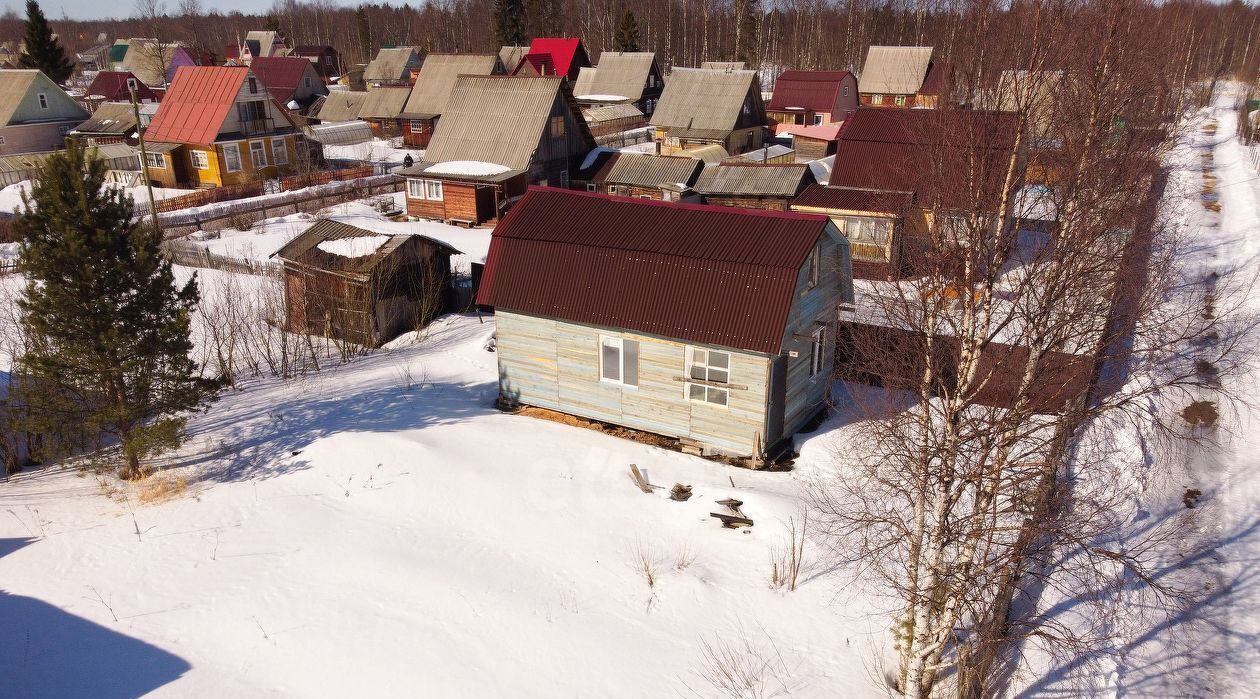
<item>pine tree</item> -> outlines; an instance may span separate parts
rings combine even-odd
[[[58,40],[54,35],[45,15],[36,0],[27,0],[26,6],[27,16],[23,38],[24,46],[19,62],[21,67],[38,69],[55,82],[63,85],[73,74],[74,66],[68,59]]]
[[[629,52],[636,52],[640,50],[640,33],[637,19],[632,11],[627,8],[623,13],[620,19],[614,35],[614,43],[616,51]]]
[[[16,365],[19,398],[27,411],[28,432],[56,435],[75,428],[85,435],[113,437],[121,445],[124,477],[142,477],[141,459],[178,445],[186,412],[200,409],[213,400],[220,382],[200,377],[197,364],[191,359],[190,319],[199,298],[195,278],[177,289],[170,262],[160,254],[158,238],[152,230],[134,221],[132,198],[104,188],[105,161],[88,156],[73,139],[67,150],[48,158],[14,225],[21,242],[20,267],[28,280],[19,308],[28,346]],[[66,450],[66,444],[47,447],[54,452]]]
[[[535,38],[542,37],[558,37],[563,35],[563,9],[562,0],[527,0],[525,13],[530,35]]]
[[[754,68],[760,63],[757,54],[757,41],[762,11],[760,2],[756,0],[737,0],[736,8],[737,24],[736,58],[745,62],[748,68]]]
[[[494,0],[494,27],[496,39],[501,46],[518,46],[525,45],[527,40],[524,0]],[[508,65],[509,70],[513,67]]]
[[[355,18],[360,48],[363,56],[370,60],[374,57],[375,53],[373,46],[372,35],[369,18],[367,12],[366,7],[360,6],[355,11]]]

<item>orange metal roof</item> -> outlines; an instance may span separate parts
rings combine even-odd
[[[220,67],[180,66],[170,87],[145,135],[146,140],[203,145],[210,145],[214,142],[249,72],[247,67]]]

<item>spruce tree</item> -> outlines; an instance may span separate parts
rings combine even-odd
[[[28,345],[16,368],[19,398],[28,414],[28,432],[54,436],[76,430],[88,437],[112,437],[121,447],[125,478],[142,477],[141,459],[178,445],[185,413],[205,407],[215,396],[220,382],[201,377],[191,354],[190,319],[199,298],[195,278],[177,289],[170,262],[161,255],[156,233],[133,219],[132,198],[103,187],[106,171],[104,160],[90,158],[73,139],[66,151],[49,157],[14,224],[21,243],[20,268],[28,280],[19,308]],[[65,450],[67,445],[54,443],[47,447],[54,452]]]
[[[494,0],[494,27],[496,39],[501,46],[525,46],[527,37],[524,0]],[[507,66],[508,71],[515,66]]]
[[[36,0],[27,0],[26,6],[27,16],[23,38],[24,48],[19,60],[20,66],[24,68],[35,68],[40,70],[57,84],[63,84],[72,76],[74,68],[53,33],[45,15]]]
[[[640,34],[637,19],[632,11],[627,8],[623,12],[615,32],[614,38],[615,50],[623,52],[636,52],[640,50]]]

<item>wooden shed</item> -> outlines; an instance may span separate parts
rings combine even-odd
[[[748,162],[725,162],[718,165],[706,167],[695,183],[694,188],[708,204],[776,211],[788,211],[793,199],[815,180],[810,169],[806,164],[763,164]]]
[[[317,223],[272,255],[282,261],[287,312],[286,329],[291,332],[319,335],[375,348],[402,333],[422,327],[447,308],[453,294],[450,257],[461,253],[447,244],[421,235],[384,234],[328,220]]]
[[[669,203],[534,187],[494,230],[477,302],[495,307],[500,404],[536,406],[670,437],[686,449],[764,461],[823,408],[831,379],[839,305],[854,299],[845,240],[826,217]]]
[[[626,152],[614,154],[587,186],[587,191],[639,198],[661,200],[668,199],[666,191],[673,192],[692,187],[704,166],[703,160],[684,156],[661,156],[639,153]]]

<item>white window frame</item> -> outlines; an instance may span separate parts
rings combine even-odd
[[[905,106],[907,102],[907,97],[904,95],[899,95],[894,98],[894,104],[897,106]]]
[[[807,288],[812,289],[818,286],[821,274],[821,244],[817,242],[810,252],[808,260],[808,273]]]
[[[599,382],[606,384],[613,384],[624,388],[635,389],[638,385],[638,371],[637,360],[638,355],[636,351],[635,379],[634,383],[627,383],[627,363],[626,341],[623,337],[603,334],[599,334],[598,339],[598,360]],[[605,348],[615,349],[617,354],[616,377],[611,377],[607,375],[608,366],[605,358]],[[629,341],[638,343],[637,339]]]
[[[619,195],[619,186],[614,184],[608,186],[608,193],[611,195]]]
[[[48,99],[46,93],[38,93],[38,100],[39,108],[43,110],[49,109],[49,104]]]
[[[732,358],[732,353],[726,351],[694,346],[686,346],[686,381],[684,385],[684,395],[690,402],[725,408],[730,406],[729,388]],[[712,363],[715,355],[725,356],[725,368]],[[717,396],[721,396],[721,402],[710,399]],[[727,386],[714,386],[713,383],[728,384]],[[716,378],[723,374],[725,378]]]
[[[872,94],[871,99],[871,105],[883,105],[883,94]]]
[[[425,189],[423,180],[414,178],[407,178],[407,197],[412,199],[423,200],[425,199],[424,193]]]
[[[189,152],[191,165],[198,170],[209,170],[210,168],[208,155],[205,151],[197,150],[193,150]]]
[[[0,146],[6,145],[6,141],[4,136],[0,136]]]
[[[282,138],[274,138],[270,140],[272,164],[280,166],[288,164],[287,142]]]
[[[144,156],[148,159],[144,163],[145,167],[156,169],[166,169],[165,158],[163,154],[157,153],[146,152]]]
[[[240,171],[242,164],[238,142],[228,143],[223,145],[223,167],[225,172],[231,173]],[[235,165],[233,168],[233,158],[228,156],[229,152],[235,153]]]
[[[443,201],[444,197],[443,184],[441,180],[424,180],[425,194],[425,198],[432,201]]]
[[[249,142],[250,156],[251,162],[254,169],[260,169],[269,166],[267,154],[267,146],[265,142],[260,140],[254,140]],[[257,157],[260,151],[262,155],[261,160]]]
[[[596,183],[586,183],[586,192],[598,192],[598,187]]]
[[[827,339],[826,326],[818,326],[812,334],[810,354],[809,358],[810,362],[809,375],[811,379],[816,378],[822,374],[824,369],[825,355],[825,343]]]
[[[126,78],[126,84],[129,93],[138,91],[138,81],[134,78]]]
[[[423,120],[416,120],[412,119],[414,120],[409,120],[409,128],[412,133],[420,133],[423,129]]]
[[[812,120],[814,126],[821,126],[823,123],[823,115],[815,113]]]

